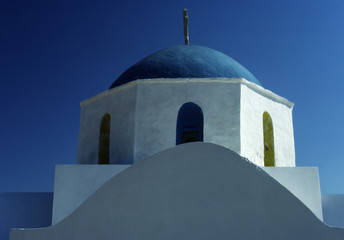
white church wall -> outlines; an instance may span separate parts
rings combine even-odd
[[[57,165],[55,169],[55,180],[53,201],[52,224],[53,225],[63,220],[75,210],[87,199],[107,181],[111,178],[124,170],[131,165],[110,165],[80,164],[78,165]]]
[[[210,142],[222,145],[238,152],[240,151],[239,107],[240,95],[239,84],[228,79],[153,79],[137,81],[138,86],[137,97],[135,139],[135,162],[153,154],[176,145],[176,129],[178,112],[183,103],[192,102],[198,105],[202,108],[204,119],[204,142]]]
[[[134,84],[130,84],[127,86],[123,86],[123,88],[119,89],[117,94],[117,89],[113,89],[115,94],[111,94],[111,97],[108,102],[109,106],[112,106],[111,111],[112,120],[111,121],[110,148],[110,163],[131,164],[134,155],[135,121],[136,97],[137,88]]]
[[[133,160],[134,144],[135,120],[136,88],[135,84],[129,84],[125,86],[105,91],[81,103],[81,115],[79,137],[77,162],[87,164],[96,164],[98,161],[99,139],[101,119],[105,113],[109,113],[111,117],[110,138],[110,163],[119,163],[126,164]]]
[[[241,155],[247,158],[259,166],[264,166],[264,148],[263,125],[263,114],[265,111],[269,113],[272,119],[273,124],[275,159],[275,166],[295,166],[295,158],[294,139],[292,117],[292,110],[293,104],[287,100],[273,93],[243,79],[243,83],[241,86],[240,125],[241,147]]]
[[[54,225],[67,217],[104,184],[111,178],[132,165],[83,165],[57,165],[55,172],[55,179],[52,224]],[[301,201],[321,220],[323,219],[318,169],[314,167],[264,167],[262,169],[268,173],[272,177],[296,196]]]
[[[317,167],[263,167],[261,168],[277,181],[291,192],[311,210],[322,222],[323,216],[320,185],[319,176]]]
[[[130,164],[165,149],[176,145],[176,128],[178,112],[181,106],[187,102],[193,102],[201,107],[204,117],[204,141],[218,144],[229,148],[241,154],[257,164],[263,166],[264,151],[263,146],[262,115],[265,110],[271,115],[274,127],[275,151],[276,166],[295,166],[295,158],[292,119],[292,104],[286,100],[260,87],[259,92],[247,85],[255,85],[243,79],[231,79],[220,78],[216,79],[160,79],[138,80],[104,92],[81,103],[81,116],[78,151],[78,163],[95,164],[98,160],[99,131],[101,119],[105,113],[109,113],[111,117],[110,154],[110,163]]]
[[[188,238],[201,239],[270,239],[278,240],[289,239],[319,240],[324,239],[343,239],[344,229],[330,227],[322,222],[299,200],[264,171],[257,167],[229,149],[209,143],[191,143],[180,145],[174,148],[163,151],[133,165],[126,170],[110,179],[67,218],[51,227],[36,229],[12,229],[11,234],[11,240],[56,240],[73,238],[86,240],[119,238],[124,239],[184,239]]]

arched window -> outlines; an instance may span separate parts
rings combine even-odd
[[[270,113],[264,112],[263,115],[263,124],[264,144],[264,166],[275,166],[274,143],[273,126],[272,120],[269,114]]]
[[[196,104],[191,102],[186,102],[188,103],[183,104],[178,113],[177,123],[176,136],[176,145],[190,142],[203,141],[203,112],[201,108]]]
[[[98,164],[109,164],[110,146],[110,114],[106,113],[102,118],[100,127],[99,144],[98,160]]]

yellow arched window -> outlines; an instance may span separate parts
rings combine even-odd
[[[110,114],[106,113],[102,118],[100,126],[99,145],[98,160],[98,164],[109,164],[110,154]]]
[[[274,142],[273,125],[271,117],[268,112],[264,112],[263,115],[263,124],[264,144],[264,166],[275,166],[275,161],[274,146]]]

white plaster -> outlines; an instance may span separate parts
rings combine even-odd
[[[82,164],[84,165],[57,165],[55,169],[55,180],[54,191],[53,208],[52,223],[53,225],[64,219],[76,209],[107,181],[114,176],[126,169],[129,165],[88,165]]]
[[[52,224],[56,224],[68,216],[75,210],[99,188],[111,178],[126,169],[132,165],[84,165],[56,165],[55,176],[54,200]],[[301,201],[322,221],[322,211],[320,187],[318,173],[318,169],[314,167],[263,167],[262,169],[275,179],[282,185],[290,191]]]
[[[257,91],[249,85],[242,84],[241,87],[240,124],[241,148],[241,155],[249,159],[256,164],[260,166],[264,166],[264,149],[263,126],[263,114],[265,111],[269,113],[272,119],[273,124],[274,136],[275,160],[275,166],[295,166],[295,158],[294,139],[292,119],[292,110],[293,104],[287,102],[275,101],[275,99],[271,97],[271,92],[266,90],[266,94],[262,94],[263,90]]]
[[[225,82],[200,81],[185,79],[178,79],[172,82],[170,81],[140,81],[138,85],[137,97],[135,147],[135,162],[140,160],[162,150],[175,146],[176,142],[176,128],[178,112],[181,106],[187,102],[192,102],[200,106],[203,112],[204,118],[204,142],[212,142],[232,149],[238,152],[240,151],[239,110],[239,83],[229,81]]]
[[[155,79],[139,79],[122,85],[112,89],[109,89],[85,100],[80,103],[81,107],[82,107],[100,98],[102,98],[115,92],[122,91],[127,88],[136,85],[141,82],[150,83],[180,83],[181,81],[188,82],[198,82],[196,83],[204,82],[208,82],[215,83],[213,82],[224,83],[240,83],[245,85],[257,92],[277,102],[281,103],[290,107],[293,107],[294,104],[286,99],[262,87],[243,78],[159,78]]]
[[[218,144],[231,149],[241,154],[260,166],[264,166],[263,146],[262,117],[263,111],[268,111],[272,117],[274,128],[276,166],[295,166],[295,158],[292,119],[292,111],[293,104],[287,100],[253,83],[241,78],[231,79],[221,78],[213,79],[148,79],[134,81],[104,92],[82,102],[81,118],[78,151],[78,163],[92,164],[97,163],[98,152],[99,130],[101,118],[107,112],[111,114],[110,157],[110,163],[116,163],[129,164],[140,160],[165,149],[175,146],[176,136],[176,125],[179,108],[186,102],[194,102],[202,108],[204,116],[204,141]]]
[[[204,141],[223,145],[236,151],[240,151],[239,103],[240,99],[240,83],[247,80],[239,79],[168,79],[138,80],[106,91],[82,102],[81,118],[78,149],[78,163],[97,164],[99,137],[99,129],[102,116],[107,112],[111,114],[110,163],[122,163],[127,164],[138,161],[159,151],[175,146],[176,136],[176,126],[178,111],[183,104],[190,101],[196,103],[202,108],[204,115]]]
[[[103,239],[148,239],[152,240],[197,239],[203,240],[214,239],[271,239],[278,240],[293,239],[316,240],[328,239],[337,240],[344,238],[344,229],[329,227],[321,221],[295,196],[260,168],[247,161],[231,150],[217,145],[206,143],[190,143],[179,145],[174,148],[163,151],[133,165],[121,173],[113,177],[104,184],[67,218],[51,227],[38,229],[11,229],[11,240],[41,240],[80,239],[84,240]]]
[[[110,138],[110,163],[118,163],[119,161],[123,164],[128,164],[132,162],[134,151],[135,117],[136,97],[136,85],[129,87],[125,87],[113,90],[109,90],[102,93],[81,104],[81,115],[79,136],[77,162],[85,164],[96,164],[98,161],[99,134],[101,119],[105,113],[109,113],[111,117]]]
[[[318,169],[317,167],[262,167],[262,169],[275,179],[292,193],[302,202],[323,222],[323,215],[321,199],[320,182],[319,180]]]

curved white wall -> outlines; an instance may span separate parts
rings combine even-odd
[[[80,239],[85,240],[106,239],[172,239],[272,239],[276,240],[293,239],[315,240],[330,239],[334,240],[343,239],[344,229],[329,227],[321,221],[296,197],[262,169],[247,161],[234,152],[223,147],[207,143],[191,143],[182,145],[163,151],[133,165],[110,179],[105,183],[70,215],[59,223],[48,228],[34,229],[14,229],[11,233],[11,240],[41,240]]]

